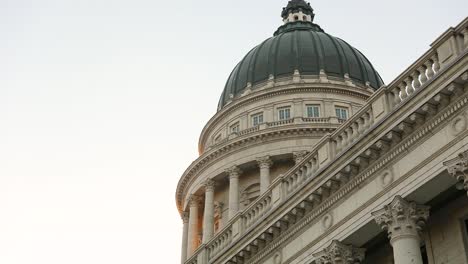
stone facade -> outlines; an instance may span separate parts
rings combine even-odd
[[[389,85],[372,92],[365,87],[343,81],[296,75],[250,87],[245,94],[229,103],[208,122],[200,138],[200,157],[189,167],[180,180],[176,194],[177,205],[182,217],[184,226],[181,262],[187,264],[261,263],[272,264],[397,263],[436,264],[467,263],[468,187],[468,18],[457,26],[448,30],[434,42],[429,50]],[[347,107],[351,116],[346,120],[339,120],[333,111],[336,106]],[[308,105],[320,106],[322,117],[309,119],[306,114]],[[291,109],[290,119],[277,120],[277,109],[287,106]],[[253,126],[251,116],[263,112],[263,121]],[[230,130],[233,124],[239,125],[238,129]]]

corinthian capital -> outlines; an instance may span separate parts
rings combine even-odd
[[[372,213],[373,216],[378,225],[383,229],[387,231],[391,242],[401,237],[414,236],[420,239],[420,232],[424,226],[429,216],[429,211],[430,207],[416,204],[415,202],[408,202],[400,196],[396,196],[392,202],[384,207],[384,208]]]
[[[466,151],[459,154],[458,157],[448,161],[444,162],[443,165],[446,166],[449,173],[451,175],[460,183],[463,184],[464,189],[468,192],[468,151]]]
[[[228,174],[229,178],[235,178],[239,177],[242,172],[238,166],[233,166],[229,168],[224,171]]]
[[[205,191],[214,191],[215,187],[215,181],[211,179],[209,179],[204,183]]]
[[[320,252],[319,252],[312,255],[316,258],[315,263],[318,264],[357,264],[364,260],[365,254],[365,249],[353,247],[352,245],[346,245],[334,239],[331,244],[331,245],[326,248]]]
[[[270,168],[273,164],[273,163],[270,158],[270,156],[264,156],[266,157],[257,158],[257,161],[258,165],[261,169],[266,168]]]
[[[308,153],[308,151],[302,150],[304,151],[299,151],[293,152],[293,157],[296,164],[297,164],[303,160]]]
[[[200,206],[202,201],[202,197],[198,195],[191,195],[189,199],[189,206],[192,207],[198,207]]]
[[[189,222],[189,213],[187,212],[183,212],[181,216],[183,223],[185,224]]]

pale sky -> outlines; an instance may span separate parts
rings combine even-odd
[[[228,76],[235,65],[249,50],[271,35],[281,23],[280,13],[287,0],[186,1],[134,0],[0,0],[0,264],[7,264],[147,264],[179,262],[182,224],[175,205],[175,192],[178,179],[197,155],[198,136],[207,120],[215,113],[218,100]],[[426,51],[434,40],[447,29],[458,24],[468,13],[468,0],[397,0],[387,1],[365,0],[310,1],[316,12],[316,22],[328,33],[343,39],[363,52],[388,83]]]

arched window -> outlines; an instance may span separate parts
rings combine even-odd
[[[294,20],[297,21],[299,20],[299,17],[298,16],[294,16]]]

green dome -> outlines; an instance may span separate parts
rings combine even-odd
[[[307,75],[318,76],[321,70],[331,77],[344,79],[346,73],[354,82],[364,85],[368,83],[372,88],[377,89],[383,85],[382,79],[367,58],[359,51],[344,41],[326,33],[317,25],[308,21],[296,21],[287,23],[279,28],[273,36],[251,50],[238,64],[229,76],[220,100],[218,108],[221,109],[233,97],[239,96],[249,84],[254,85],[268,80],[270,75],[278,78],[292,76],[295,70],[299,71],[301,75]]]

